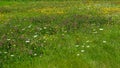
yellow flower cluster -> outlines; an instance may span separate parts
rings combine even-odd
[[[116,13],[120,12],[120,8],[110,7],[106,8],[108,7],[104,8],[101,8],[102,13],[105,14],[109,14]]]
[[[1,13],[0,14],[0,21],[4,21],[5,17],[5,15]]]
[[[0,13],[0,20],[3,16],[4,18],[4,14]]]
[[[28,10],[31,12],[31,11],[34,12],[32,11],[36,12],[39,12],[45,14],[63,14],[64,13],[64,9],[62,8],[54,8],[56,7],[52,8],[48,7],[47,8],[35,9]]]

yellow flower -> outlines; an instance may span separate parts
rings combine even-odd
[[[61,11],[56,12],[59,14],[63,14],[65,12]]]
[[[112,7],[108,7],[104,8],[101,8],[103,14],[109,14],[116,13],[120,12],[120,8]]]
[[[30,12],[39,12],[45,14],[63,14],[64,13],[64,9],[63,8],[59,8],[51,7],[53,8],[50,7],[46,7],[48,8],[35,9],[27,10]]]
[[[0,13],[0,18],[4,17],[4,14]]]

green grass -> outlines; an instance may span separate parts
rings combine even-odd
[[[119,1],[87,1],[89,2],[81,1],[1,1],[0,4],[0,68],[120,68],[119,61],[120,63],[120,36],[120,19],[119,21],[120,15],[120,8]]]

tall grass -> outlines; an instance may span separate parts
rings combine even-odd
[[[54,1],[30,1],[24,2],[12,1],[8,2],[2,1],[0,7],[0,68],[119,68],[120,56],[119,46],[120,42],[120,29],[119,25],[120,19],[119,21],[120,16],[119,7],[120,6],[117,1],[115,2],[91,1],[87,2],[79,1],[60,1],[62,2]]]

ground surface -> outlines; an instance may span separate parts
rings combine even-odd
[[[20,1],[19,2],[13,1],[1,1],[0,4],[0,68],[120,68],[120,2],[118,1],[110,2],[112,1],[93,1],[60,1],[28,1],[24,2]]]

